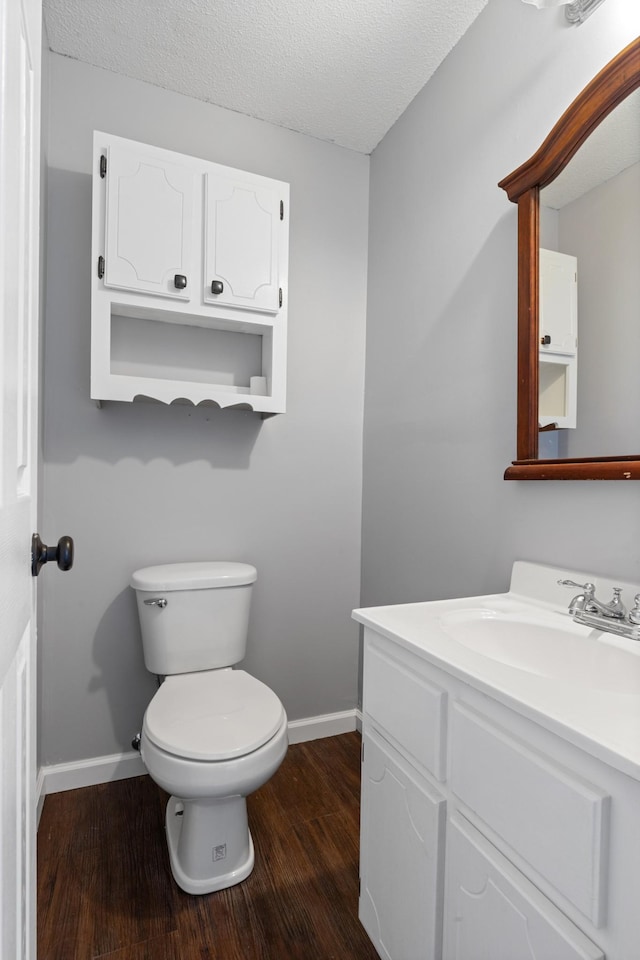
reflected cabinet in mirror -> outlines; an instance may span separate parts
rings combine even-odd
[[[613,59],[588,85],[565,112],[534,156],[498,184],[518,206],[518,379],[517,460],[506,470],[505,479],[640,479],[640,37]]]

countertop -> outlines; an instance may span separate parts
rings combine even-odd
[[[561,578],[597,584],[596,596],[609,600],[613,586],[622,586],[624,603],[630,607],[638,586],[613,581],[607,577],[517,560],[513,568],[509,592],[484,596],[363,608],[352,611],[354,619],[423,658],[430,663],[482,691],[625,774],[640,781],[640,641],[626,639],[573,623],[567,610],[573,593],[555,582]],[[571,638],[574,650],[578,638],[580,655],[584,641],[584,656],[572,674],[570,658],[563,657],[562,639],[558,640],[558,676],[549,675],[553,670],[537,673],[501,662],[456,641],[446,630],[442,618],[455,611],[489,609],[509,615],[524,607],[540,612],[540,622],[561,623]],[[587,681],[578,676],[582,665],[589,665],[589,657],[591,662]]]

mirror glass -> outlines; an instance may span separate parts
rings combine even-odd
[[[638,276],[640,222],[638,168],[640,129],[640,40],[638,36],[601,69],[566,109],[535,153],[498,184],[518,207],[518,318],[517,457],[503,474],[507,480],[640,480],[640,394],[636,365],[640,344]]]
[[[640,88],[622,101],[590,135],[558,177],[540,191],[540,332],[539,365],[540,389],[539,422],[544,429],[539,434],[539,458],[566,458],[617,457],[625,451],[640,452]]]

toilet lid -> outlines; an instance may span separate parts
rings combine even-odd
[[[247,754],[257,749],[274,736],[281,724],[285,715],[283,707],[276,694],[263,683],[241,670],[220,670],[194,673],[168,677],[158,690],[148,707],[143,722],[143,729],[146,736],[162,749],[184,758],[210,761],[230,759]]]

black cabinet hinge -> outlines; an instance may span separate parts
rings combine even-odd
[[[284,218],[284,204],[282,200],[280,202],[280,220],[282,221]]]
[[[105,269],[105,261],[104,256],[100,255],[98,258],[98,263],[97,270],[98,278],[101,279],[104,277]]]
[[[101,155],[100,160],[100,168],[99,166],[100,177],[104,179],[106,175],[107,169],[107,159],[105,155]]]
[[[279,288],[279,307],[282,307],[283,303],[283,295],[282,288]]]

